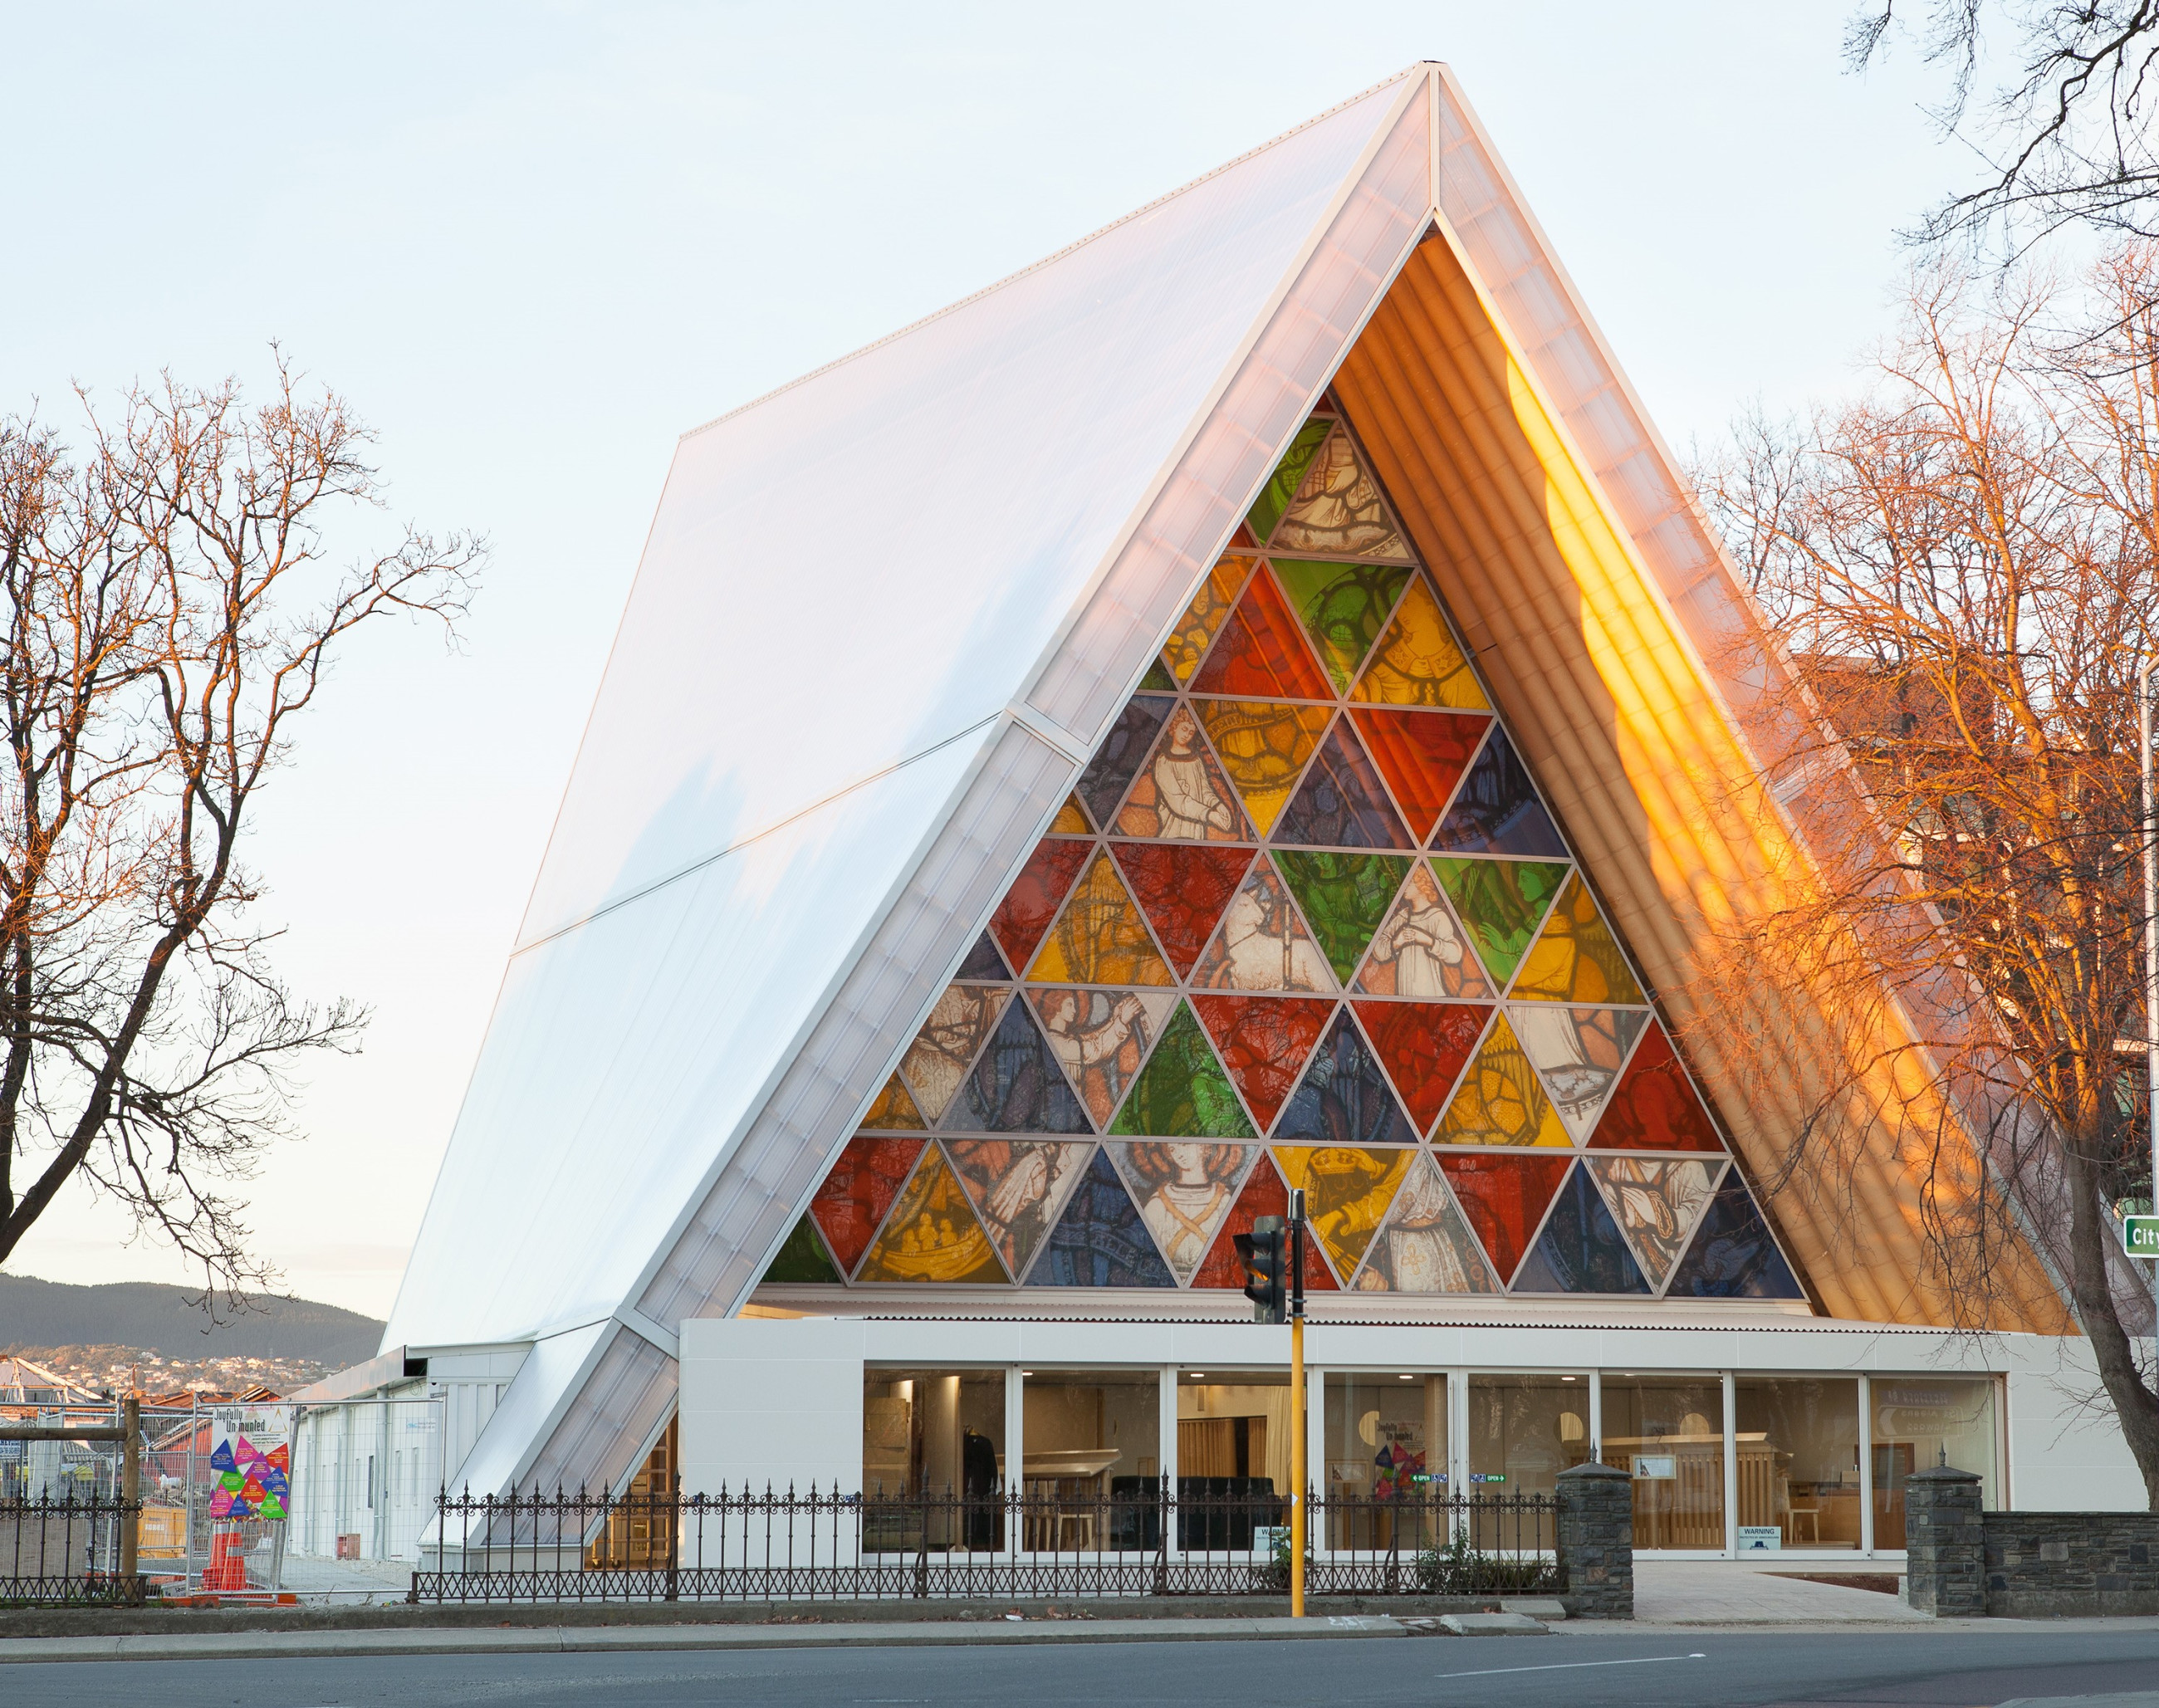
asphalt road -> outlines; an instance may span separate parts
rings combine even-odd
[[[1570,1708],[1623,1705],[1901,1705],[1972,1708],[2010,1700],[2135,1691],[2159,1686],[2159,1631],[2005,1630],[1988,1632],[1809,1633],[1672,1632],[1489,1638],[1425,1638],[1333,1641],[1038,1644],[1006,1649],[963,1648],[90,1663],[8,1667],[0,1680],[8,1701],[115,1708],[390,1704],[724,1704],[730,1707],[997,1704],[1002,1708],[1145,1708],[1265,1703],[1346,1705],[1560,1704]]]

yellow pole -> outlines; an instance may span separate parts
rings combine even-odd
[[[1292,1481],[1290,1572],[1292,1617],[1305,1617],[1305,1566],[1307,1523],[1307,1413],[1302,1317],[1300,1313],[1291,1318],[1292,1410],[1291,1422],[1291,1477]]]

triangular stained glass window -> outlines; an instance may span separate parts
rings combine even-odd
[[[1489,1263],[1430,1156],[1419,1155],[1411,1164],[1380,1235],[1373,1241],[1353,1284],[1355,1290],[1418,1294],[1489,1294],[1499,1290]]]
[[[1644,1295],[1651,1290],[1609,1209],[1585,1167],[1579,1165],[1561,1189],[1534,1248],[1512,1281],[1514,1291]]]
[[[928,1126],[897,1072],[891,1074],[858,1124],[862,1130],[877,1131],[924,1131]]]
[[[1338,1010],[1324,1044],[1313,1054],[1302,1079],[1274,1127],[1271,1136],[1278,1141],[1297,1141],[1319,1146],[1415,1144],[1419,1136],[1402,1111],[1378,1058],[1345,1009]]]
[[[955,1137],[944,1142],[954,1171],[1010,1274],[1022,1275],[1082,1179],[1095,1148],[1092,1142]]]
[[[1257,559],[1248,556],[1230,555],[1220,559],[1178,624],[1160,658],[1178,685],[1189,682],[1233,607]]]
[[[1193,691],[1200,695],[1330,701],[1334,697],[1328,679],[1312,655],[1290,606],[1272,577],[1263,567],[1252,577],[1231,616],[1192,683]]]
[[[1354,701],[1367,704],[1489,711],[1489,702],[1423,577],[1416,575],[1349,696]]]
[[[995,1027],[1009,997],[1008,990],[954,984],[939,997],[898,1069],[923,1115],[932,1124],[942,1118],[978,1052]]]
[[[1270,1128],[1333,1011],[1333,1003],[1324,999],[1194,993],[1191,1001],[1261,1131]]]
[[[1431,1131],[1465,1064],[1471,1058],[1491,1012],[1487,1006],[1468,1004],[1367,1002],[1354,1003],[1356,1013],[1420,1134]]]
[[[1174,702],[1166,696],[1141,692],[1126,703],[1078,781],[1076,793],[1097,825],[1110,823],[1132,778],[1144,761]]]
[[[964,981],[1002,981],[1009,979],[1012,976],[991,934],[986,929],[979,937],[955,976]]]
[[[1348,691],[1383,631],[1412,571],[1408,566],[1322,562],[1276,556],[1269,560],[1314,649],[1338,691]]]
[[[1239,1189],[1261,1148],[1256,1144],[1138,1141],[1106,1144],[1104,1148],[1119,1170],[1156,1245],[1179,1284],[1187,1283],[1204,1260],[1216,1234],[1235,1206]]]
[[[925,1146],[924,1157],[862,1265],[858,1281],[921,1285],[997,1285],[1008,1279],[986,1231],[940,1147]]]
[[[1088,836],[1093,834],[1093,828],[1087,818],[1082,805],[1076,793],[1068,796],[1052,822],[1050,834],[1057,836]]]
[[[1328,707],[1241,700],[1203,700],[1193,703],[1216,753],[1260,836],[1269,835],[1333,715]]]
[[[1249,1139],[1257,1137],[1225,1072],[1188,1004],[1180,1004],[1111,1126],[1111,1131],[1119,1136]]]
[[[939,1124],[945,1131],[1089,1134],[1093,1131],[1079,1100],[1067,1081],[1028,1002],[1008,1003],[996,1030]]]
[[[1649,1025],[1591,1139],[1591,1149],[1608,1150],[1722,1152],[1724,1147],[1660,1026]]]
[[[1337,721],[1307,769],[1302,784],[1273,831],[1274,840],[1281,843],[1367,848],[1407,849],[1412,845],[1388,800],[1375,769],[1364,753],[1347,719]]]
[[[1586,1141],[1619,1077],[1620,1070],[1648,1017],[1639,1011],[1604,1008],[1570,1008],[1526,1003],[1509,1011],[1509,1019],[1517,1036],[1565,1126],[1578,1144]]]
[[[1634,1157],[1592,1157],[1587,1164],[1629,1240],[1653,1286],[1661,1286],[1712,1197],[1722,1164],[1713,1161],[1659,1159]]]
[[[1406,1149],[1365,1149],[1330,1145],[1313,1146],[1275,1146],[1272,1154],[1286,1181],[1306,1192],[1307,1222],[1339,1279],[1353,1275],[1384,1220],[1400,1187],[1421,1152]]]
[[[1504,1012],[1495,1021],[1433,1136],[1436,1143],[1476,1146],[1568,1146],[1570,1139],[1512,1029]]]
[[[1012,966],[1025,967],[1091,851],[1090,843],[1047,838],[1038,845],[993,914],[988,929]]]
[[[1428,837],[1478,748],[1490,720],[1474,715],[1354,706],[1351,716],[1367,748],[1381,771],[1414,837],[1421,843]]]
[[[1174,692],[1178,685],[1161,660],[1157,659],[1150,663],[1139,685],[1141,690],[1166,692]]]
[[[1173,990],[1090,991],[1054,988],[1029,992],[1051,1048],[1098,1128],[1106,1128],[1125,1093],[1166,1023],[1178,998]]]
[[[810,1213],[841,1269],[851,1271],[858,1264],[924,1148],[923,1141],[858,1136],[851,1139],[812,1198]]]
[[[1266,1217],[1287,1218],[1288,1193],[1273,1162],[1263,1152],[1250,1171],[1234,1206],[1218,1232],[1206,1257],[1189,1284],[1194,1287],[1242,1289],[1246,1276],[1233,1245],[1235,1235],[1251,1234],[1258,1218]],[[1306,1265],[1305,1281],[1307,1291],[1335,1290],[1337,1285],[1323,1261]]]
[[[1451,854],[1494,854],[1538,858],[1566,858],[1566,846],[1539,797],[1530,777],[1504,729],[1495,724],[1456,793],[1452,803],[1431,840],[1434,851]]]
[[[838,1284],[843,1280],[807,1212],[800,1218],[761,1276],[761,1282],[804,1284]]]
[[[1152,756],[1136,776],[1114,824],[1116,835],[1136,838],[1203,842],[1249,842],[1256,839],[1234,788],[1209,746],[1195,714],[1188,706],[1179,706],[1168,717]]]
[[[1414,862],[1399,896],[1373,937],[1353,988],[1364,994],[1429,999],[1491,1000],[1497,993],[1484,975],[1466,933],[1425,862]]]
[[[1154,929],[1157,939],[1180,978],[1188,975],[1250,865],[1254,855],[1250,848],[1164,844],[1115,843],[1111,848],[1131,893]]]
[[[1570,877],[1538,937],[1524,957],[1511,993],[1516,997],[1563,1002],[1642,1004],[1645,999],[1617,942],[1577,871]]]
[[[1405,562],[1411,554],[1387,510],[1375,481],[1363,467],[1347,432],[1338,428],[1323,443],[1275,532],[1272,542],[1277,549]]]
[[[1512,976],[1570,870],[1566,863],[1439,858],[1431,861],[1432,869],[1476,945],[1480,959],[1491,977],[1504,986]]]
[[[1302,485],[1307,473],[1330,429],[1330,422],[1313,418],[1301,427],[1250,507],[1245,523],[1252,539],[1263,541],[1270,537]]]
[[[1405,857],[1390,855],[1321,852],[1283,848],[1275,854],[1276,863],[1339,981],[1348,981],[1398,892],[1411,862]]]
[[[1070,896],[1027,971],[1029,982],[1117,985],[1168,985],[1174,981],[1147,931],[1142,915],[1107,852],[1098,852]]]
[[[1671,1278],[1666,1297],[1800,1299],[1805,1296],[1736,1171],[1732,1171],[1712,1198],[1690,1249]]]
[[[1322,953],[1267,857],[1261,854],[1230,903],[1214,939],[1192,975],[1195,989],[1325,993],[1337,986]]]
[[[1111,1159],[1098,1149],[1068,1205],[1025,1280],[1032,1286],[1119,1287],[1169,1287],[1176,1282]]]
[[[1566,1157],[1514,1156],[1489,1153],[1441,1153],[1438,1162],[1466,1217],[1503,1284],[1510,1281],[1571,1162]]]

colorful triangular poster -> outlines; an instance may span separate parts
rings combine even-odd
[[[1432,1136],[1436,1143],[1465,1146],[1567,1146],[1570,1138],[1514,1032],[1504,1012],[1496,1019]]]
[[[1409,566],[1314,562],[1276,556],[1270,564],[1338,692],[1348,691],[1385,627],[1405,586],[1414,572]]]
[[[1301,628],[1278,584],[1264,567],[1253,576],[1191,685],[1193,694],[1271,700],[1331,701],[1334,697],[1327,676],[1312,655]]]
[[[1211,743],[1259,835],[1268,836],[1333,714],[1328,706],[1285,704],[1274,700],[1204,700],[1193,703]]]
[[[1234,1246],[1235,1236],[1250,1234],[1260,1217],[1286,1218],[1288,1193],[1272,1160],[1263,1152],[1247,1177],[1235,1203],[1220,1227],[1205,1259],[1189,1284],[1195,1288],[1243,1288],[1246,1276]],[[1307,1291],[1335,1290],[1337,1283],[1323,1261],[1307,1265],[1305,1280]]]

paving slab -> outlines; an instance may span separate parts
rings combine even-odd
[[[1648,1560],[1638,1557],[1635,1563],[1635,1612],[1638,1623],[1667,1625],[1934,1625],[1936,1621],[1888,1593],[1777,1575],[1729,1562]]]

